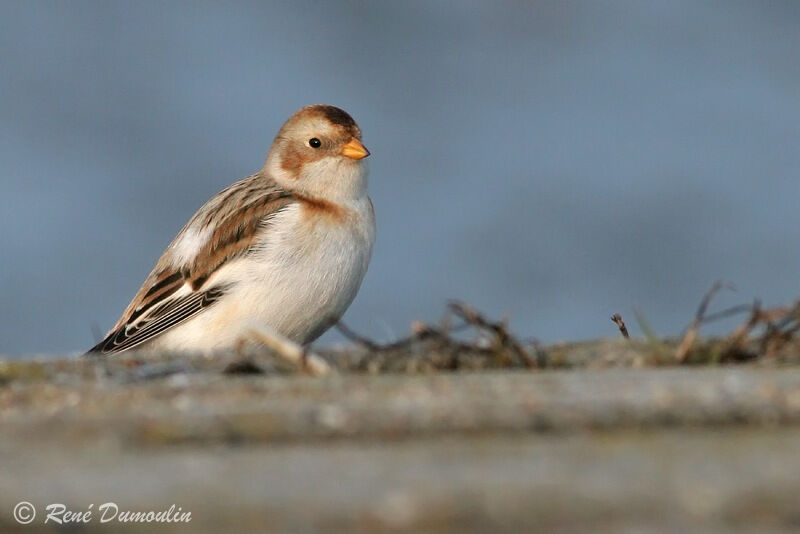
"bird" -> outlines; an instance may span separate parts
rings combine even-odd
[[[346,111],[330,105],[310,105],[299,110],[286,121],[274,139],[261,170],[225,188],[203,205],[173,239],[111,331],[86,354],[108,355],[130,350],[209,353],[237,349],[254,323],[300,346],[307,346],[340,319],[357,294],[369,264],[375,237],[375,212],[367,191],[368,173],[364,159],[371,154],[363,144],[360,127]]]

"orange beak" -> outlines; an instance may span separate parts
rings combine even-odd
[[[370,153],[358,139],[354,138],[342,147],[341,154],[345,156],[353,159],[358,160],[362,159],[370,155]]]

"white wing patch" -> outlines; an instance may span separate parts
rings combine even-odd
[[[201,248],[206,244],[212,233],[213,229],[209,226],[199,231],[190,227],[178,237],[172,246],[173,260],[175,265],[183,265],[192,262]]]

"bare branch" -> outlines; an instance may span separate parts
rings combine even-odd
[[[716,293],[725,288],[733,290],[736,288],[731,284],[721,281],[716,281],[706,293],[700,303],[694,319],[685,334],[681,342],[676,350],[675,357],[679,363],[684,363],[697,337],[699,329],[704,320],[705,313],[712,299]]]
[[[616,313],[611,316],[611,320],[617,325],[621,334],[625,339],[629,339],[629,334],[626,326],[620,313]]]

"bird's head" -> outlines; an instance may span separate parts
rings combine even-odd
[[[363,161],[370,153],[361,142],[361,130],[348,113],[334,106],[322,105],[312,105],[302,109],[289,118],[277,134],[266,160],[264,171],[275,180],[278,185],[289,192],[296,192],[319,198],[344,200],[363,195],[366,189],[366,166]]]

